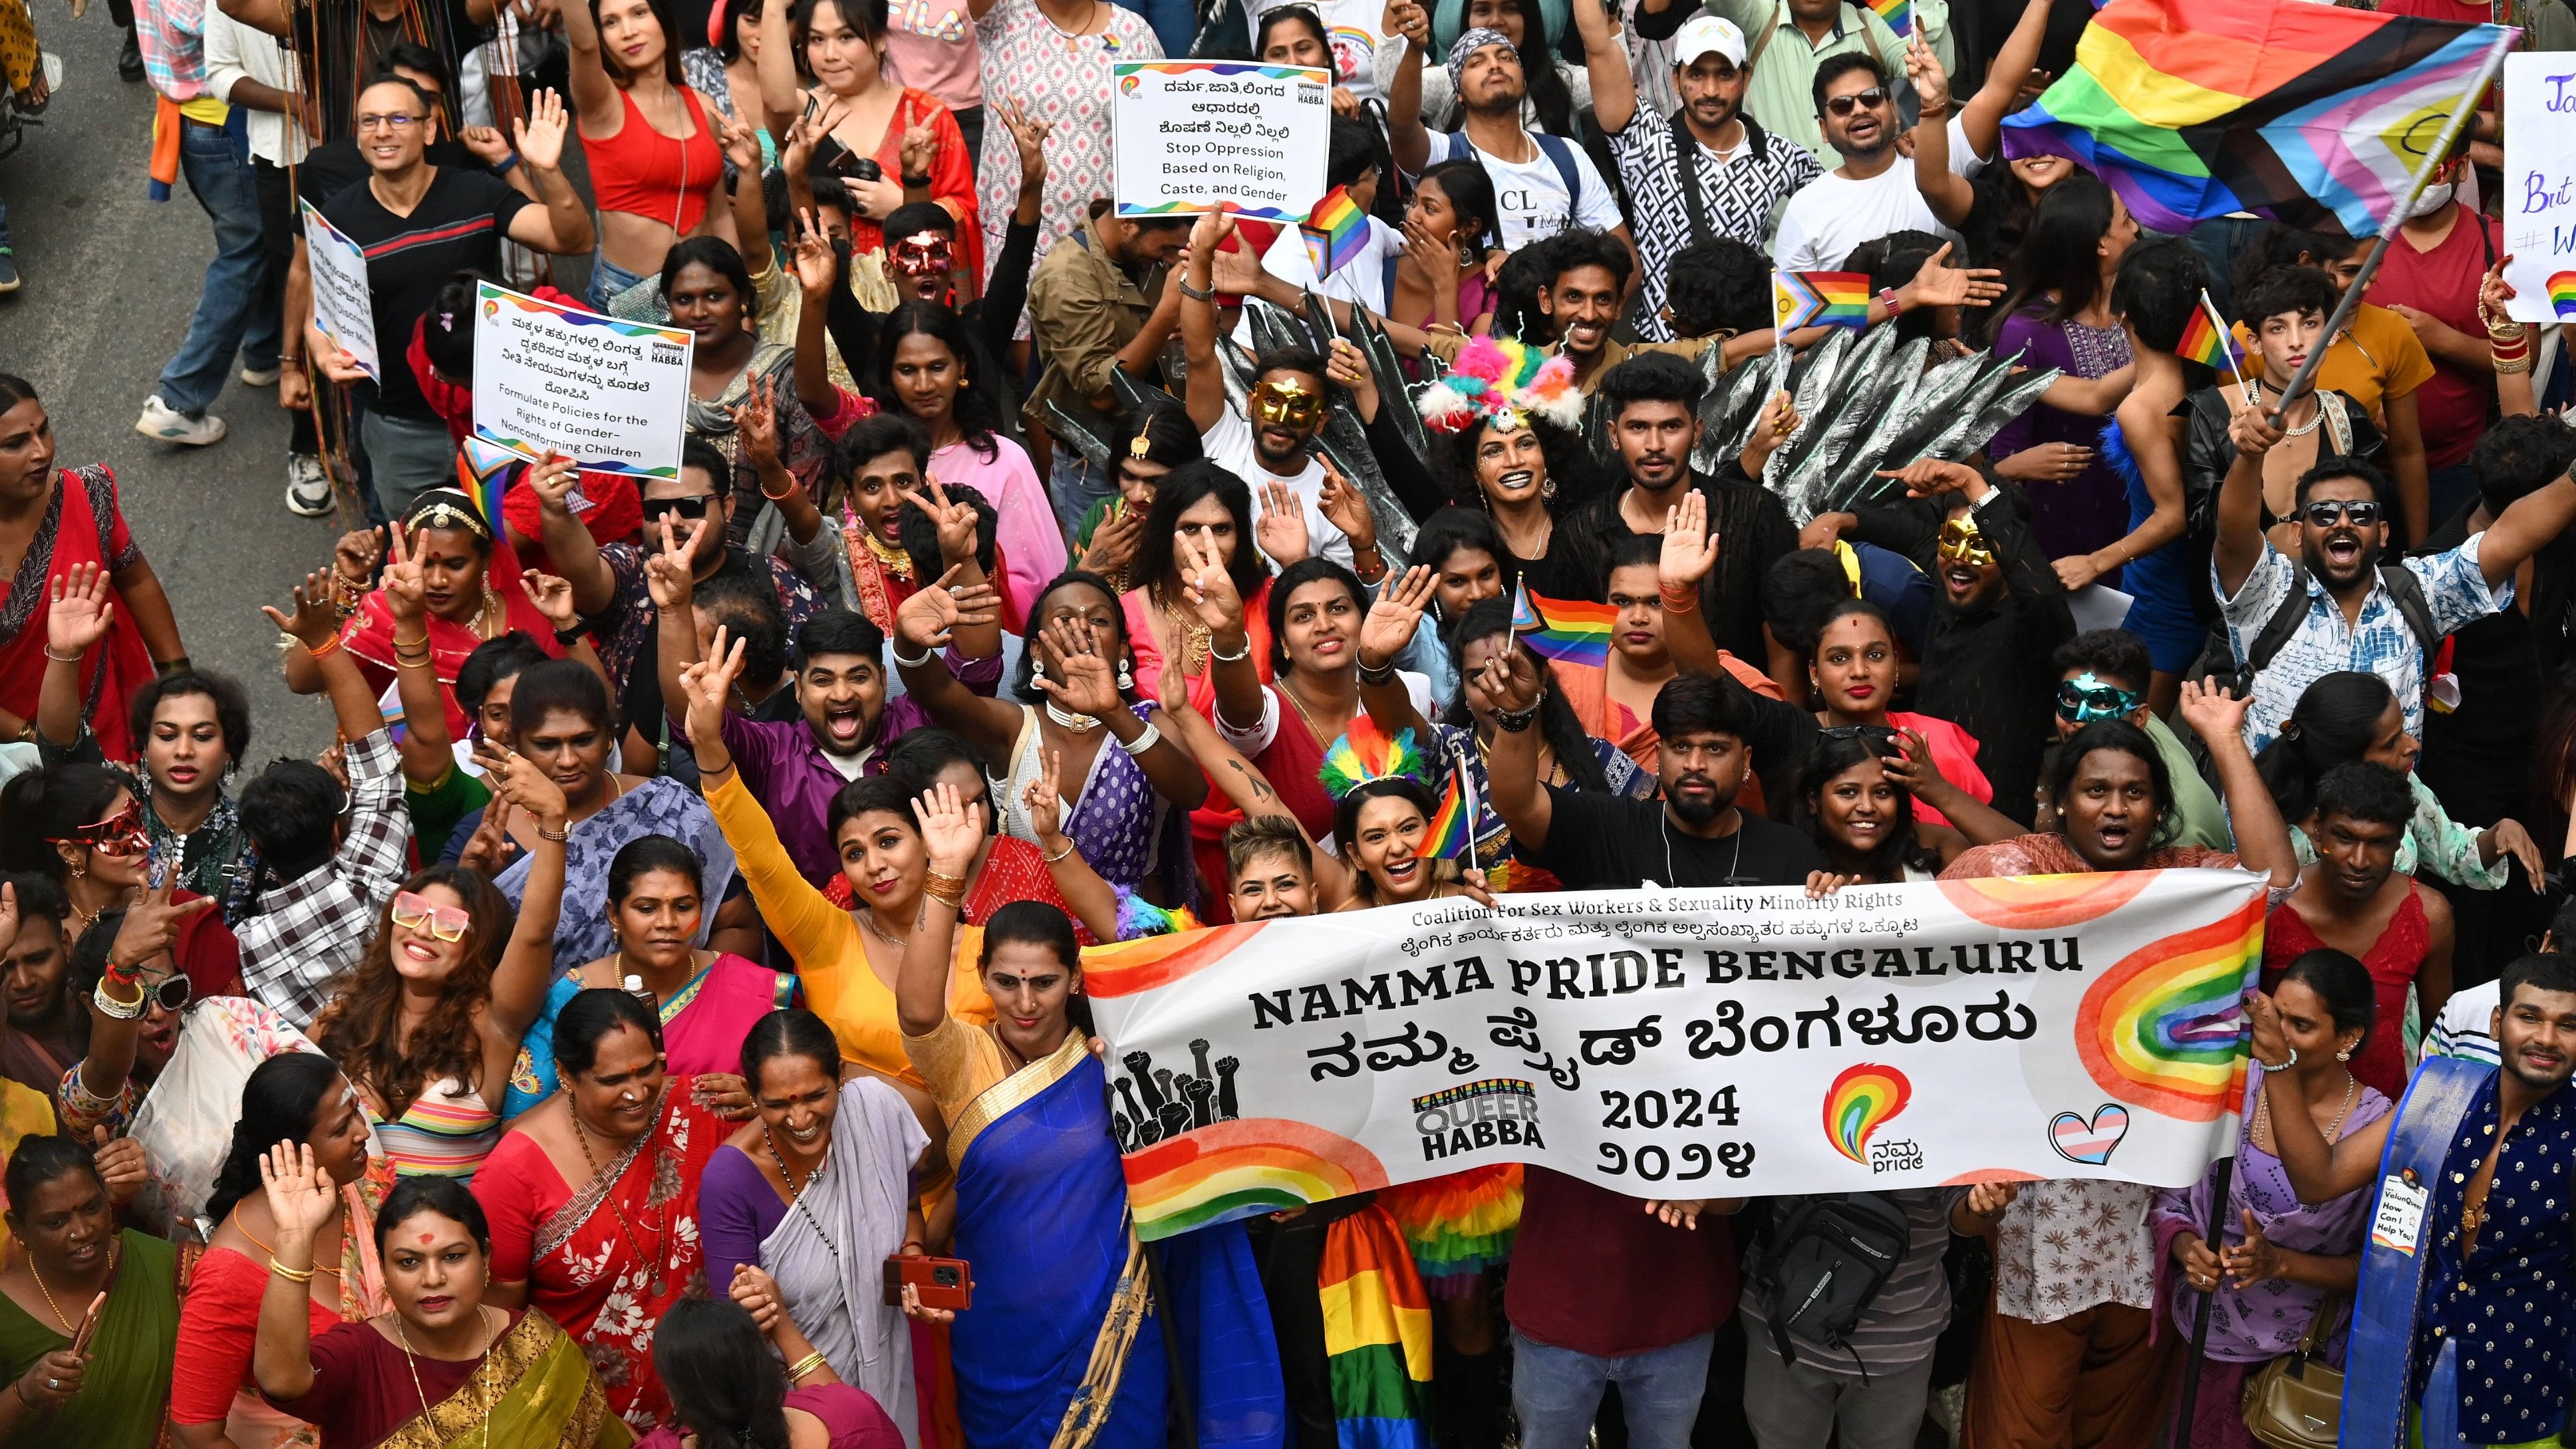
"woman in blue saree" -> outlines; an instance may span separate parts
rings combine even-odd
[[[1240,1224],[1222,1224],[1144,1248],[1135,1237],[1110,1120],[1106,1074],[1066,1012],[1081,975],[1071,920],[1051,905],[1022,901],[1002,907],[980,931],[956,922],[984,822],[944,783],[915,804],[931,859],[921,924],[909,942],[896,992],[906,1051],[941,1105],[957,1175],[956,1254],[973,1264],[974,1306],[957,1316],[951,1336],[960,1418],[971,1449],[1160,1449],[1173,1363],[1181,1365],[1201,1449],[1281,1445],[1288,1426],[1268,1311]],[[973,1027],[946,1014],[953,932],[965,929],[997,1012],[992,1027]]]

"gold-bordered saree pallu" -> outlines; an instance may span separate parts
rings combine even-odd
[[[632,1432],[611,1410],[579,1344],[542,1312],[531,1309],[497,1342],[475,1373],[453,1394],[407,1422],[381,1441],[379,1449],[481,1449],[488,1431],[491,1449],[627,1449],[634,1441]]]

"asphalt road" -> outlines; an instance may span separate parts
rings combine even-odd
[[[170,594],[193,661],[238,677],[251,692],[255,734],[249,765],[283,754],[310,755],[330,742],[332,717],[322,699],[291,696],[279,676],[278,631],[257,611],[260,603],[284,604],[293,579],[327,562],[339,524],[295,517],[284,509],[287,422],[271,388],[253,388],[234,378],[212,409],[230,426],[227,438],[207,448],[184,448],[146,439],[132,431],[142,403],[185,333],[213,245],[210,224],[182,181],[169,202],[153,203],[146,194],[153,95],[147,84],[120,82],[113,64],[121,38],[100,2],[74,21],[61,0],[35,0],[40,45],[64,59],[64,85],[17,153],[0,162],[0,189],[25,286],[0,300],[0,368],[34,382],[51,416],[62,465],[106,461],[116,470],[125,517]]]

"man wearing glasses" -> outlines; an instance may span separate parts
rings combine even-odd
[[[2333,458],[2298,477],[2291,512],[2299,556],[2295,561],[2273,546],[2263,531],[2264,454],[2286,436],[2271,416],[2278,404],[2269,393],[2261,405],[2237,402],[2229,438],[2237,452],[2219,491],[2211,562],[2213,582],[2234,657],[2254,672],[2245,736],[2257,752],[2274,739],[2304,691],[2324,674],[2348,670],[2374,673],[2386,681],[2399,701],[2408,733],[2422,737],[2427,655],[2449,634],[2512,603],[2514,574],[2523,561],[2576,520],[2576,478],[2561,476],[2509,505],[2488,528],[2447,551],[2385,564],[2394,491],[2382,473],[2355,458]],[[2289,378],[2270,379],[2275,392]]]
[[[334,383],[355,387],[366,412],[361,429],[378,501],[387,514],[400,514],[419,491],[454,482],[454,443],[404,363],[414,326],[453,272],[470,268],[497,276],[503,236],[534,250],[562,255],[587,251],[595,237],[589,213],[559,168],[567,126],[561,100],[541,91],[514,130],[518,165],[526,170],[540,200],[534,203],[497,176],[428,162],[425,151],[435,132],[438,100],[414,80],[389,71],[370,82],[358,96],[356,141],[370,175],[323,201],[321,213],[367,253],[370,297],[384,377],[373,380],[308,323],[305,341],[314,366]]]
[[[1916,183],[1913,165],[1896,148],[1902,129],[1888,72],[1867,54],[1847,53],[1829,57],[1817,65],[1811,94],[1825,141],[1842,162],[1793,194],[1782,212],[1772,248],[1778,269],[1796,271],[1835,270],[1863,242],[1905,230],[1930,232],[1956,244],[1959,235],[1936,220]],[[1953,137],[1954,150],[1965,155],[1964,139]]]

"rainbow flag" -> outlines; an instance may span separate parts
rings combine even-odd
[[[1334,187],[1316,205],[1300,231],[1319,280],[1356,259],[1370,235],[1367,214],[1350,198],[1345,187]]]
[[[1867,0],[1869,10],[1883,21],[1899,39],[1907,39],[1912,35],[1911,10],[1910,0]]]
[[[1453,760],[1447,770],[1446,792],[1425,833],[1418,854],[1423,859],[1455,859],[1468,866],[1474,865],[1472,846],[1472,819],[1462,781],[1463,771]]]
[[[1516,588],[1512,626],[1535,653],[1552,661],[1605,666],[1616,611],[1606,603],[1554,600],[1530,593],[1525,586]]]
[[[2545,285],[2555,316],[2564,321],[2576,317],[2576,271],[2558,271],[2549,276]]]
[[[1868,304],[1873,294],[1868,273],[1857,272],[1773,272],[1775,300],[1775,326],[1781,332],[1816,326],[1845,326],[1863,330],[1869,325]]]
[[[526,462],[520,455],[475,435],[469,435],[460,446],[457,458],[458,485],[480,508],[487,523],[498,537],[503,527],[502,502],[508,484],[517,474],[517,466]]]
[[[2236,344],[2231,331],[2219,318],[2204,290],[2175,351],[2179,358],[2242,376],[2243,354]]]
[[[1327,1226],[1317,1272],[1329,1382],[1339,1444],[1349,1449],[1431,1449],[1433,1441],[1424,1407],[1433,1363],[1431,1322],[1427,1293],[1398,1226],[1384,1208],[1373,1205]]]
[[[2143,227],[2179,234],[2197,221],[2248,210],[2311,230],[2370,236],[2388,224],[2431,138],[2518,32],[2509,27],[2458,24],[2316,4],[2266,4],[2235,0],[2110,0],[2095,13],[2078,42],[2075,64],[2032,105],[2002,123],[2006,157],[2054,154],[2084,165],[2111,184]]]

